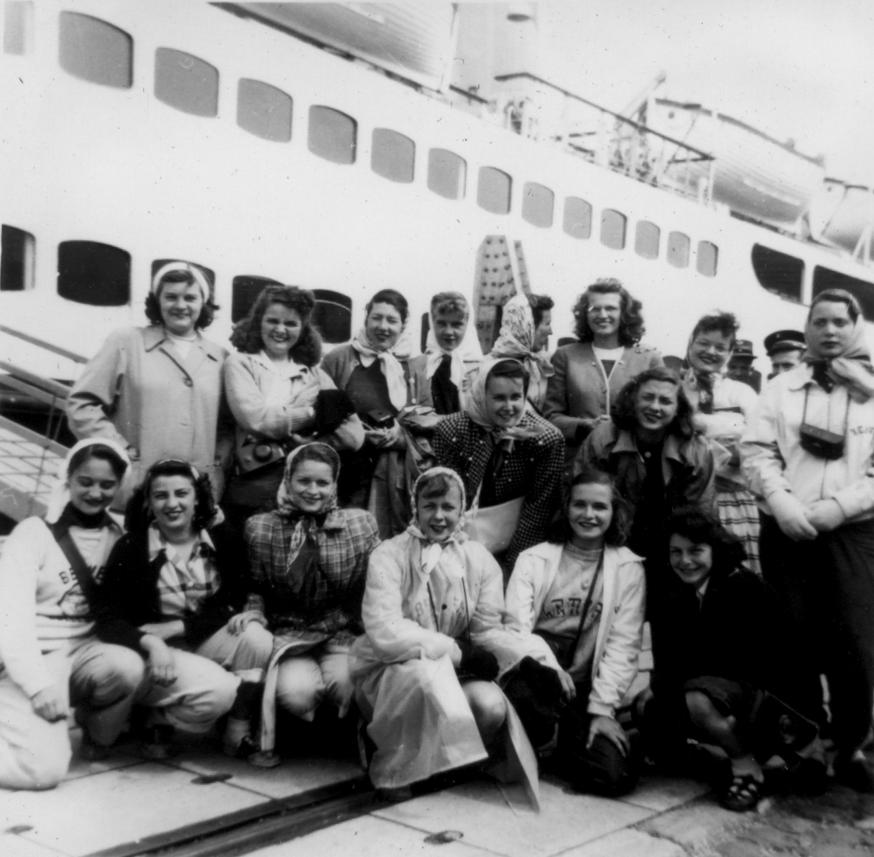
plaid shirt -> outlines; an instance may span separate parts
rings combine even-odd
[[[525,412],[518,426],[542,431],[538,437],[515,440],[511,451],[506,454],[494,486],[495,503],[499,504],[521,496],[525,497],[518,526],[506,554],[506,562],[512,566],[520,552],[544,540],[547,526],[560,503],[560,486],[564,457],[564,440],[559,430],[539,416]],[[493,447],[490,433],[478,425],[464,411],[446,417],[435,429],[433,445],[438,464],[454,469],[463,478],[469,504],[485,475]]]
[[[299,609],[288,609],[288,548],[294,527],[288,520],[276,512],[255,515],[245,524],[245,538],[249,551],[251,576],[257,595],[249,600],[249,608],[265,608],[274,632],[302,632],[313,631],[334,634],[348,629],[352,634],[362,634],[361,607],[369,555],[379,542],[376,520],[364,510],[348,509],[329,512],[324,524],[317,532],[320,573],[315,590],[315,596],[310,603],[299,605]],[[278,612],[278,602],[283,602],[285,608]]]

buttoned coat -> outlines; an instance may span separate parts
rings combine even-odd
[[[142,328],[127,328],[113,331],[72,388],[67,404],[67,415],[71,429],[77,438],[100,437],[110,438],[127,448],[132,460],[133,487],[140,484],[149,466],[164,458],[182,458],[209,475],[216,498],[220,498],[224,483],[224,470],[233,449],[234,422],[223,402],[221,373],[227,350],[198,334],[184,360],[176,350],[161,325]]]

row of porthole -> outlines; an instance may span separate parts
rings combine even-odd
[[[100,19],[72,12],[60,13],[60,64],[70,74],[100,84],[123,88],[131,87],[133,40],[128,33]],[[155,95],[159,100],[185,112],[203,116],[218,115],[218,69],[190,54],[166,48],[157,48],[155,66]],[[259,80],[241,79],[238,84],[237,123],[245,130],[265,139],[287,143],[291,138],[293,99],[281,90]],[[314,105],[309,108],[308,147],[315,154],[338,164],[354,164],[357,144],[357,123],[352,117],[326,106]],[[416,142],[392,129],[376,128],[372,132],[371,167],[376,173],[394,182],[413,182]],[[449,199],[459,199],[465,196],[467,164],[464,159],[447,149],[429,149],[428,188]],[[509,214],[513,179],[508,173],[489,166],[479,168],[476,204],[494,214]],[[549,188],[531,181],[523,185],[522,218],[537,227],[552,227],[555,195]],[[574,238],[587,239],[591,236],[592,206],[584,200],[567,196],[564,206],[563,231]],[[625,248],[626,216],[606,208],[601,217],[601,242],[612,249]],[[643,258],[658,258],[659,226],[643,221],[637,224],[635,249]],[[667,260],[680,269],[689,266],[689,238],[681,233],[670,232]],[[698,244],[697,270],[706,277],[716,275],[717,247],[704,240]]]
[[[131,254],[120,248],[98,242],[76,240],[59,243],[57,257],[57,293],[62,298],[90,306],[123,306],[129,304],[131,297]],[[34,235],[4,223],[0,232],[0,292],[24,291],[34,287],[33,273],[36,247]],[[316,306],[313,317],[325,341],[332,344],[348,341],[351,337],[352,299],[339,292],[315,289]],[[279,282],[262,276],[242,275],[233,277],[231,295],[231,318],[234,323],[245,315],[261,290],[267,285]],[[215,282],[215,272],[198,262],[188,262],[201,270],[212,286]],[[151,264],[150,276],[172,259],[156,259]]]

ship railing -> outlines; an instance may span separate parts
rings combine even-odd
[[[30,515],[43,515],[47,509],[49,493],[60,461],[66,456],[68,449],[60,439],[65,423],[64,406],[70,390],[68,385],[51,378],[44,377],[8,360],[0,360],[0,383],[3,389],[4,413],[0,415],[0,513],[18,521]],[[86,358],[19,331],[0,325],[0,332],[78,364],[86,362]]]
[[[696,199],[704,205],[712,205],[712,192],[716,161],[713,155],[649,128],[644,124],[612,111],[528,72],[495,76],[499,86],[496,109],[502,115],[505,127],[523,136],[555,142],[570,152],[598,165],[645,183]]]

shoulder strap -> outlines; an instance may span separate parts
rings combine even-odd
[[[46,524],[68,561],[85,598],[91,606],[95,592],[96,586],[90,570],[72,538],[68,528],[60,525],[56,522],[52,524]]]
[[[580,620],[575,640],[573,646],[569,649],[570,659],[567,667],[571,666],[582,639],[583,629],[587,615],[590,609],[595,589],[602,572],[604,561],[605,548],[602,548],[596,568],[582,609],[580,615]]]

